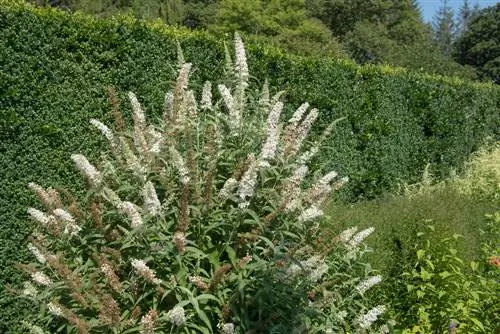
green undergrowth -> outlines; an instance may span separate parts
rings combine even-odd
[[[426,333],[437,330],[445,330],[449,322],[461,320],[462,326],[457,333],[480,333],[493,329],[498,320],[498,304],[492,296],[498,293],[499,268],[492,265],[490,260],[498,257],[499,227],[498,212],[500,205],[500,147],[497,143],[491,147],[480,150],[468,163],[464,176],[451,178],[445,181],[435,182],[427,169],[420,183],[403,187],[401,193],[388,195],[375,200],[348,204],[333,203],[328,207],[329,218],[325,228],[336,232],[354,226],[362,228],[373,226],[376,231],[369,239],[373,251],[368,258],[376,270],[380,270],[384,278],[379,299],[391,302],[396,309],[396,319],[414,333]]]
[[[499,209],[500,199],[500,146],[498,143],[478,151],[468,163],[463,177],[453,177],[445,181],[435,182],[426,169],[420,183],[403,187],[399,193],[386,195],[374,200],[348,204],[332,203],[328,209],[329,217],[327,228],[337,231],[354,226],[364,227],[373,226],[377,232],[371,238],[375,250],[372,255],[372,263],[387,274],[391,274],[391,268],[398,263],[394,260],[405,256],[405,252],[413,245],[416,235],[430,225],[435,229],[430,235],[430,239],[438,248],[439,240],[457,234],[462,236],[459,246],[459,254],[467,261],[475,260],[480,256],[481,244],[481,230],[484,229],[488,220],[485,215],[493,213]]]

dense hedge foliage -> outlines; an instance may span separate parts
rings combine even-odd
[[[106,93],[107,86],[115,86],[125,114],[129,107],[125,100],[127,91],[134,91],[150,114],[160,114],[165,93],[176,75],[176,40],[180,41],[186,59],[197,65],[190,82],[195,86],[221,77],[224,60],[223,43],[203,34],[136,21],[129,18],[99,20],[78,14],[70,15],[56,10],[36,9],[7,0],[0,0],[0,217],[3,226],[0,235],[0,332],[8,332],[31,308],[7,292],[7,284],[19,285],[22,280],[14,264],[27,258],[23,242],[30,229],[25,209],[36,204],[26,185],[35,180],[43,186],[56,185],[84,189],[69,159],[69,152],[81,152],[92,158],[102,143],[87,121],[92,117],[107,121],[112,117]],[[271,85],[286,90],[287,105],[296,108],[305,100],[322,111],[317,131],[339,117],[346,116],[338,125],[330,142],[316,162],[321,166],[349,176],[351,180],[344,195],[349,199],[369,198],[395,186],[399,182],[413,182],[419,179],[425,165],[432,162],[437,174],[447,175],[451,166],[459,167],[487,136],[498,138],[500,126],[499,104],[500,96],[498,87],[461,82],[453,79],[423,76],[385,67],[358,67],[351,63],[289,56],[275,49],[247,44],[250,72],[259,78],[268,77]]]

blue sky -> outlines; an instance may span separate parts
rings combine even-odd
[[[431,22],[432,18],[441,5],[441,0],[418,0],[422,11],[423,17],[425,22]],[[478,3],[481,8],[491,6],[500,1],[497,0],[469,0],[471,7]],[[464,1],[462,0],[448,0],[448,4],[454,9],[455,15],[459,9],[462,5]]]

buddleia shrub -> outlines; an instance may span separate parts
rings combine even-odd
[[[288,121],[280,122],[280,115],[284,106],[279,93],[271,97],[266,83],[256,99],[249,90],[249,77],[244,46],[240,38],[235,35],[235,60],[226,52],[226,80],[215,88],[206,81],[200,96],[188,88],[192,65],[185,62],[179,49],[178,77],[172,90],[166,94],[162,118],[148,121],[137,97],[130,92],[133,126],[129,130],[121,113],[115,108],[114,130],[96,119],[89,120],[106,138],[110,145],[100,162],[91,162],[82,154],[72,154],[71,158],[85,179],[88,189],[83,201],[78,201],[69,192],[43,188],[35,183],[28,184],[43,204],[43,209],[29,208],[28,213],[37,225],[28,245],[38,262],[20,265],[30,278],[21,294],[41,309],[38,324],[23,324],[31,332],[106,333],[209,333],[322,332],[369,331],[385,309],[384,305],[370,306],[369,289],[382,278],[373,274],[370,266],[360,261],[365,250],[360,244],[373,230],[348,230],[337,236],[322,234],[318,226],[323,215],[322,206],[333,191],[341,187],[347,180],[332,172],[319,176],[309,171],[308,162],[320,150],[322,142],[333,129],[333,123],[316,140],[309,140],[308,133],[319,113],[303,103]]]

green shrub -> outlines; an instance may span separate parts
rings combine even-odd
[[[224,47],[222,42],[202,33],[194,33],[156,23],[146,23],[126,17],[100,20],[78,13],[72,15],[55,10],[33,8],[20,1],[0,0],[0,57],[2,63],[0,95],[0,220],[7,222],[0,235],[0,264],[3,269],[0,279],[0,331],[6,331],[28,313],[28,305],[5,293],[6,283],[21,286],[23,280],[12,267],[14,263],[27,260],[29,253],[18,245],[24,245],[31,228],[26,222],[24,207],[35,205],[25,185],[33,180],[43,180],[43,186],[72,187],[78,199],[84,196],[84,185],[71,168],[67,158],[68,152],[82,152],[92,160],[96,158],[104,142],[92,135],[87,120],[94,117],[108,122],[106,90],[110,85],[116,88],[116,104],[121,105],[128,91],[136,91],[152,115],[161,115],[163,93],[176,79],[176,40],[180,41],[187,58],[197,64],[191,77],[192,87],[201,88],[205,80],[223,80]],[[470,153],[477,148],[486,136],[499,137],[498,87],[458,81],[449,78],[433,77],[382,67],[359,67],[347,62],[288,56],[281,51],[260,45],[248,45],[251,72],[258,78],[267,78],[272,87],[286,91],[287,105],[284,112],[288,117],[304,100],[321,109],[321,119],[312,131],[317,135],[334,120],[345,116],[346,120],[338,123],[329,143],[311,163],[319,169],[336,170],[343,175],[350,175],[351,181],[343,189],[342,197],[346,199],[373,198],[401,182],[416,183],[425,164],[430,162],[437,176],[447,175],[450,166],[459,167]],[[252,77],[249,90],[255,92],[261,84]]]
[[[29,207],[28,213],[37,225],[28,247],[38,262],[19,266],[30,276],[32,283],[26,282],[22,294],[41,309],[38,326],[23,322],[30,331],[76,333],[196,333],[299,332],[318,333],[369,332],[386,307],[382,305],[371,307],[369,288],[381,281],[361,259],[364,251],[360,243],[374,230],[369,228],[358,233],[354,229],[320,240],[317,220],[323,215],[322,206],[332,191],[340,188],[347,181],[331,171],[319,178],[308,176],[308,162],[321,149],[322,141],[306,142],[309,130],[318,116],[317,109],[308,110],[307,102],[298,108],[288,122],[280,123],[280,117],[284,104],[279,100],[280,92],[270,99],[266,83],[258,101],[247,102],[248,72],[245,52],[240,37],[235,35],[236,56],[234,69],[228,64],[228,81],[217,86],[222,99],[212,104],[212,84],[206,81],[198,104],[194,92],[188,88],[191,63],[185,63],[181,52],[179,58],[179,74],[173,89],[166,94],[163,116],[155,121],[147,122],[144,111],[133,93],[129,93],[132,107],[133,129],[124,131],[122,116],[116,111],[116,132],[94,118],[89,122],[104,134],[111,147],[96,168],[82,154],[72,154],[71,158],[85,179],[88,190],[82,201],[77,200],[69,192],[28,184],[44,205],[44,211]],[[326,139],[333,127],[329,127],[321,138]]]
[[[498,329],[499,311],[497,296],[499,292],[498,286],[499,270],[495,267],[496,274],[489,277],[483,273],[486,261],[465,263],[457,254],[456,241],[461,237],[457,235],[441,240],[440,246],[431,245],[426,233],[419,233],[414,248],[415,261],[413,265],[408,265],[405,271],[397,284],[406,287],[407,291],[395,300],[396,313],[401,325],[409,327],[402,333],[416,333],[445,332],[449,326],[457,325],[456,333],[492,333]],[[429,233],[434,233],[433,227],[429,226]]]

